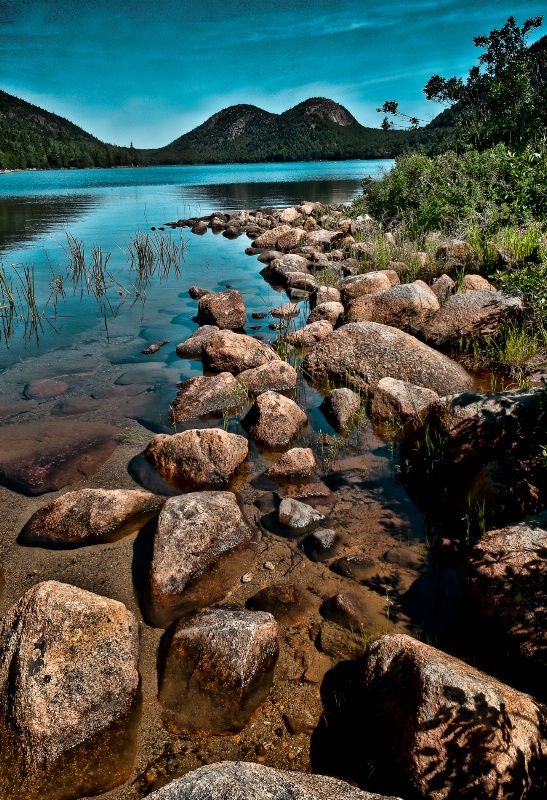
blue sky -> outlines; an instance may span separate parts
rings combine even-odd
[[[387,99],[398,99],[402,110],[428,120],[442,109],[424,99],[421,88],[434,72],[446,76],[465,73],[480,53],[471,38],[501,26],[512,13],[521,25],[525,18],[543,13],[546,3],[498,0],[395,0],[337,1],[311,0],[210,0],[204,3],[187,0],[122,0],[0,0],[0,88],[66,117],[103,140],[120,144],[150,147],[165,145],[222,108],[237,103],[252,103],[277,114],[311,96],[326,96],[346,106],[362,124],[378,127],[382,117],[374,110]],[[547,34],[547,18],[538,35]]]

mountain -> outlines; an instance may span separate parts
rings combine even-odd
[[[273,114],[251,105],[235,105],[218,112],[201,125],[162,148],[140,152],[142,159],[154,164],[252,162],[330,160],[356,158],[392,157],[420,142],[420,132],[390,131],[364,127],[343,106],[324,98],[311,98],[280,114]]]
[[[130,165],[135,159],[135,153],[129,148],[123,148],[103,143],[98,139],[64,118],[36,106],[0,90],[0,169],[78,167]]]
[[[324,98],[311,98],[280,114],[273,114],[253,105],[239,104],[219,111],[199,126],[162,148],[144,149],[125,148],[105,143],[63,118],[0,90],[0,169],[100,167],[139,165],[215,163],[248,163],[266,161],[300,161],[392,157],[419,144],[423,135],[420,131],[386,131],[362,126],[343,106]]]

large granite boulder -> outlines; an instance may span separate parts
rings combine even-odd
[[[514,525],[484,533],[472,551],[464,570],[465,585],[485,616],[508,636],[515,647],[544,677],[547,663],[547,512],[542,512]]]
[[[133,531],[158,514],[164,503],[164,499],[143,490],[113,490],[87,488],[65,493],[34,513],[24,527],[20,535],[21,543],[45,546],[70,547],[99,543],[112,542]]]
[[[173,485],[187,489],[221,486],[227,484],[232,476],[248,455],[248,442],[244,437],[219,429],[191,429],[173,435],[159,434],[154,436],[144,451],[143,456],[165,480]]]
[[[0,751],[9,767],[0,771],[0,794],[7,800],[19,800],[23,797],[44,797],[62,800],[103,793],[123,783],[130,776],[136,749],[136,705],[139,682],[138,666],[139,650],[137,621],[123,604],[63,583],[48,581],[35,585],[9,610],[0,623]]]
[[[346,324],[318,343],[304,359],[304,369],[315,380],[333,379],[342,382],[349,381],[365,392],[374,392],[379,381],[384,377],[392,377],[434,390],[441,395],[461,391],[470,387],[472,380],[461,366],[408,334],[392,327],[373,322]]]
[[[220,372],[228,372],[236,374],[245,370],[252,369],[274,360],[279,360],[279,357],[271,347],[248,335],[235,333],[231,331],[222,331],[210,338],[203,346],[203,363],[205,368]]]
[[[279,236],[276,243],[277,247],[282,250],[291,250],[298,247],[306,237],[306,232],[303,228],[295,227]]]
[[[280,237],[284,234],[292,230],[292,226],[284,224],[266,231],[257,237],[253,242],[253,247],[262,247],[275,248]]]
[[[237,290],[232,289],[219,292],[216,292],[205,295],[199,300],[198,307],[198,318],[201,324],[206,324],[215,325],[222,329],[239,329],[244,327],[246,322],[246,312],[241,293]]]
[[[235,581],[248,571],[256,556],[255,549],[250,544],[254,532],[244,519],[233,493],[225,491],[205,491],[169,498],[160,513],[155,537],[150,577],[147,616],[156,627],[167,627],[176,619],[191,611],[210,605],[222,599]]]
[[[198,417],[231,409],[241,404],[242,398],[241,386],[230,372],[223,372],[213,376],[198,376],[179,383],[176,397],[170,409],[171,422],[180,424]]]
[[[375,321],[379,323],[407,330],[417,330],[433,316],[440,308],[438,299],[431,289],[421,280],[413,283],[395,285],[383,292],[361,296],[351,302],[346,312],[346,318],[348,322],[358,322]]]
[[[365,661],[365,686],[368,706],[366,720],[372,734],[376,754],[389,769],[389,776],[403,793],[432,800],[446,800],[454,798],[491,798],[495,800],[538,798],[547,790],[547,772],[546,709],[528,695],[517,691],[471,666],[432,647],[405,635],[387,635],[369,646]]]
[[[463,338],[492,336],[496,334],[501,324],[516,318],[523,308],[521,295],[500,291],[465,291],[451,296],[422,328],[422,335],[427,343],[437,347],[448,347]]]
[[[249,722],[253,714],[266,698],[272,685],[275,666],[278,656],[277,625],[273,616],[268,613],[233,609],[214,608],[198,611],[175,624],[168,634],[159,655],[159,700],[163,707],[165,720],[169,729],[177,734],[202,732],[217,733],[238,732]]]
[[[261,394],[256,398],[255,402],[243,420],[243,424],[249,432],[250,436],[258,443],[274,449],[282,448],[289,444],[299,431],[307,422],[307,416],[294,401],[273,391],[268,391]]]
[[[360,790],[343,781],[322,775],[312,775],[295,771],[288,772],[250,762],[221,762],[216,764],[204,766],[178,779],[148,796],[152,800],[287,800],[401,800],[394,797],[388,797]]]

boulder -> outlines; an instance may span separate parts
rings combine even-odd
[[[521,295],[500,291],[471,291],[452,295],[422,328],[422,334],[426,342],[438,347],[448,346],[466,337],[485,337],[494,335],[498,331],[500,324],[514,318],[522,311],[523,305]]]
[[[205,295],[210,293],[210,291],[201,287],[197,286],[192,286],[188,291],[188,293],[192,299],[196,299],[198,300]]]
[[[258,247],[262,247],[275,248],[280,237],[284,234],[292,230],[291,225],[284,224],[264,232],[253,241],[253,246]]]
[[[332,240],[336,235],[338,231],[330,231],[323,229],[318,229],[320,230],[312,231],[307,233],[307,245],[312,246],[319,246],[323,248],[330,248],[330,244]]]
[[[387,377],[380,380],[375,390],[372,411],[373,416],[385,420],[394,418],[405,422],[412,420],[419,422],[426,422],[433,408],[440,405],[440,397],[435,391],[393,378]]]
[[[223,800],[227,798],[241,800],[399,800],[393,797],[387,797],[362,791],[349,784],[334,778],[321,775],[312,775],[295,771],[284,771],[250,762],[221,762],[211,765],[207,765],[185,775],[150,795],[150,800]]]
[[[278,519],[281,524],[289,528],[298,530],[308,528],[312,525],[325,519],[325,515],[316,510],[312,507],[293,498],[285,497],[281,502],[278,511]]]
[[[232,493],[225,491],[206,491],[186,494],[168,499],[160,514],[154,543],[147,602],[147,618],[158,627],[167,627],[178,617],[221,600],[241,575],[247,572],[254,561],[257,550],[250,545],[254,533],[246,522]]]
[[[206,369],[237,374],[245,370],[252,369],[272,361],[279,360],[279,356],[271,347],[248,335],[235,333],[231,331],[221,331],[213,336],[203,345],[203,364]]]
[[[277,247],[283,250],[291,250],[298,247],[303,241],[307,235],[307,232],[302,228],[298,227],[296,228],[292,228],[288,231],[280,235],[277,240]]]
[[[143,456],[168,483],[187,489],[221,486],[228,483],[236,470],[248,456],[248,442],[244,437],[219,429],[193,429],[171,435],[161,434],[154,436],[144,451]]]
[[[451,240],[453,241],[446,242],[439,246],[436,253],[435,259],[448,262],[452,264],[456,263],[464,265],[470,263],[473,259],[473,252],[470,246],[467,242],[459,240]]]
[[[266,279],[274,283],[278,283],[283,284],[287,283],[287,276],[291,273],[308,274],[308,270],[309,260],[303,256],[295,254],[288,254],[282,255],[278,252],[278,257],[269,261],[268,265],[261,271],[261,275]],[[313,276],[310,275],[308,279],[313,280]]]
[[[333,286],[322,285],[317,288],[310,297],[310,303],[312,308],[320,304],[332,302],[341,303],[341,295],[339,290]]]
[[[250,436],[258,443],[274,449],[282,448],[289,444],[291,440],[307,422],[306,415],[295,402],[284,396],[272,391],[268,391],[261,394],[256,398],[255,402],[243,420],[243,424],[249,432]]]
[[[316,305],[308,317],[307,324],[320,321],[327,321],[334,327],[343,316],[344,312],[344,308],[342,304],[338,302],[325,302]]]
[[[462,281],[462,292],[479,291],[496,291],[496,288],[490,282],[480,275],[476,274],[465,274]]]
[[[318,230],[319,226],[315,219],[311,216],[308,216],[304,222],[302,226],[307,233]]]
[[[300,478],[309,477],[314,471],[317,465],[313,451],[309,448],[293,448],[283,454],[279,460],[265,471],[265,477],[276,480],[278,479],[289,480]]]
[[[325,397],[321,404],[320,409],[328,420],[336,429],[341,430],[347,429],[360,410],[361,406],[361,399],[355,392],[348,388],[338,388],[330,391]]]
[[[304,346],[310,346],[323,339],[333,331],[333,326],[328,320],[321,320],[306,325],[294,331],[289,332],[285,337],[288,342],[295,346],[301,345]]]
[[[464,570],[464,577],[467,590],[478,604],[484,616],[505,633],[515,647],[544,678],[547,665],[547,627],[546,604],[547,576],[547,512],[543,511],[517,524],[484,533],[472,551]]]
[[[298,210],[292,206],[281,211],[279,217],[280,223],[290,224],[295,222],[301,216]]]
[[[189,337],[176,346],[176,353],[180,358],[201,359],[202,355],[202,348],[204,343],[212,336],[220,330],[218,326],[214,325],[205,325],[200,327]]]
[[[338,283],[338,287],[341,292],[344,304],[358,297],[370,294],[386,291],[394,285],[399,283],[398,273],[393,270],[380,270],[347,277]]]
[[[456,285],[454,280],[446,274],[443,274],[433,282],[431,288],[434,293],[441,304],[445,302],[451,294]]]
[[[471,385],[472,379],[461,366],[419,341],[415,337],[391,327],[372,322],[346,324],[317,344],[304,359],[304,370],[316,380],[332,379],[342,381],[348,380],[365,392],[373,392],[382,377],[393,377],[437,391],[441,395],[463,390]]]
[[[143,490],[115,490],[87,488],[65,493],[34,513],[24,527],[20,535],[20,543],[44,546],[75,547],[83,545],[116,541],[124,535],[135,530],[159,513],[164,503],[164,499]]]
[[[374,747],[384,763],[389,765],[389,776],[404,793],[433,800],[445,800],[458,797],[504,799],[535,797],[540,787],[545,787],[547,778],[545,758],[547,745],[543,735],[546,721],[545,709],[528,695],[517,691],[461,661],[406,635],[386,635],[370,645],[366,656],[364,679],[368,703],[367,718],[373,734]]]
[[[288,287],[294,289],[300,289],[306,291],[314,291],[317,287],[317,283],[315,278],[307,272],[286,272],[286,282]]]
[[[402,329],[418,329],[432,317],[440,308],[439,302],[430,288],[422,281],[418,280],[413,283],[395,285],[386,291],[359,297],[351,302],[346,313],[346,319],[350,322],[360,322],[373,321]]]
[[[279,654],[277,625],[272,614],[258,611],[212,608],[199,611],[179,621],[170,632],[160,652],[159,688],[158,695],[168,728],[176,734],[207,733],[217,734],[239,731],[249,722],[253,714],[267,697],[273,681],[275,665]]]
[[[366,627],[369,630],[373,627],[369,609],[361,596],[351,592],[340,592],[335,595],[325,600],[320,609],[320,613],[324,618],[333,622],[353,632],[357,633]]]
[[[180,424],[192,419],[212,413],[217,413],[240,405],[242,400],[241,386],[230,372],[222,372],[218,375],[208,377],[199,376],[180,383],[178,385],[177,395],[171,407],[171,422]]]
[[[136,750],[136,705],[139,682],[138,665],[139,652],[138,623],[122,603],[55,581],[47,581],[35,585],[7,612],[0,624],[0,749],[10,766],[0,772],[0,790],[2,798],[17,800],[23,797],[41,797],[64,800],[103,793],[125,782],[130,776]]]
[[[275,360],[254,368],[239,373],[237,380],[251,394],[257,395],[267,391],[288,391],[296,388],[297,380],[298,376],[296,371],[289,363],[279,360]]]
[[[211,293],[203,296],[199,301],[198,308],[198,318],[201,324],[211,324],[216,325],[221,329],[239,329],[244,327],[246,322],[246,312],[241,293],[238,290],[231,289],[223,291]]]

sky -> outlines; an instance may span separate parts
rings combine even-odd
[[[0,0],[0,88],[71,120],[104,141],[138,147],[162,147],[228,105],[247,102],[278,114],[310,97],[327,97],[345,106],[363,125],[378,127],[383,117],[375,111],[385,100],[398,99],[401,110],[427,121],[443,109],[425,99],[421,90],[431,74],[464,75],[482,52],[473,45],[472,37],[502,26],[511,14],[522,24],[527,17],[543,14],[545,0],[437,0],[240,0],[161,0]],[[547,16],[543,26],[533,39],[547,33]]]

